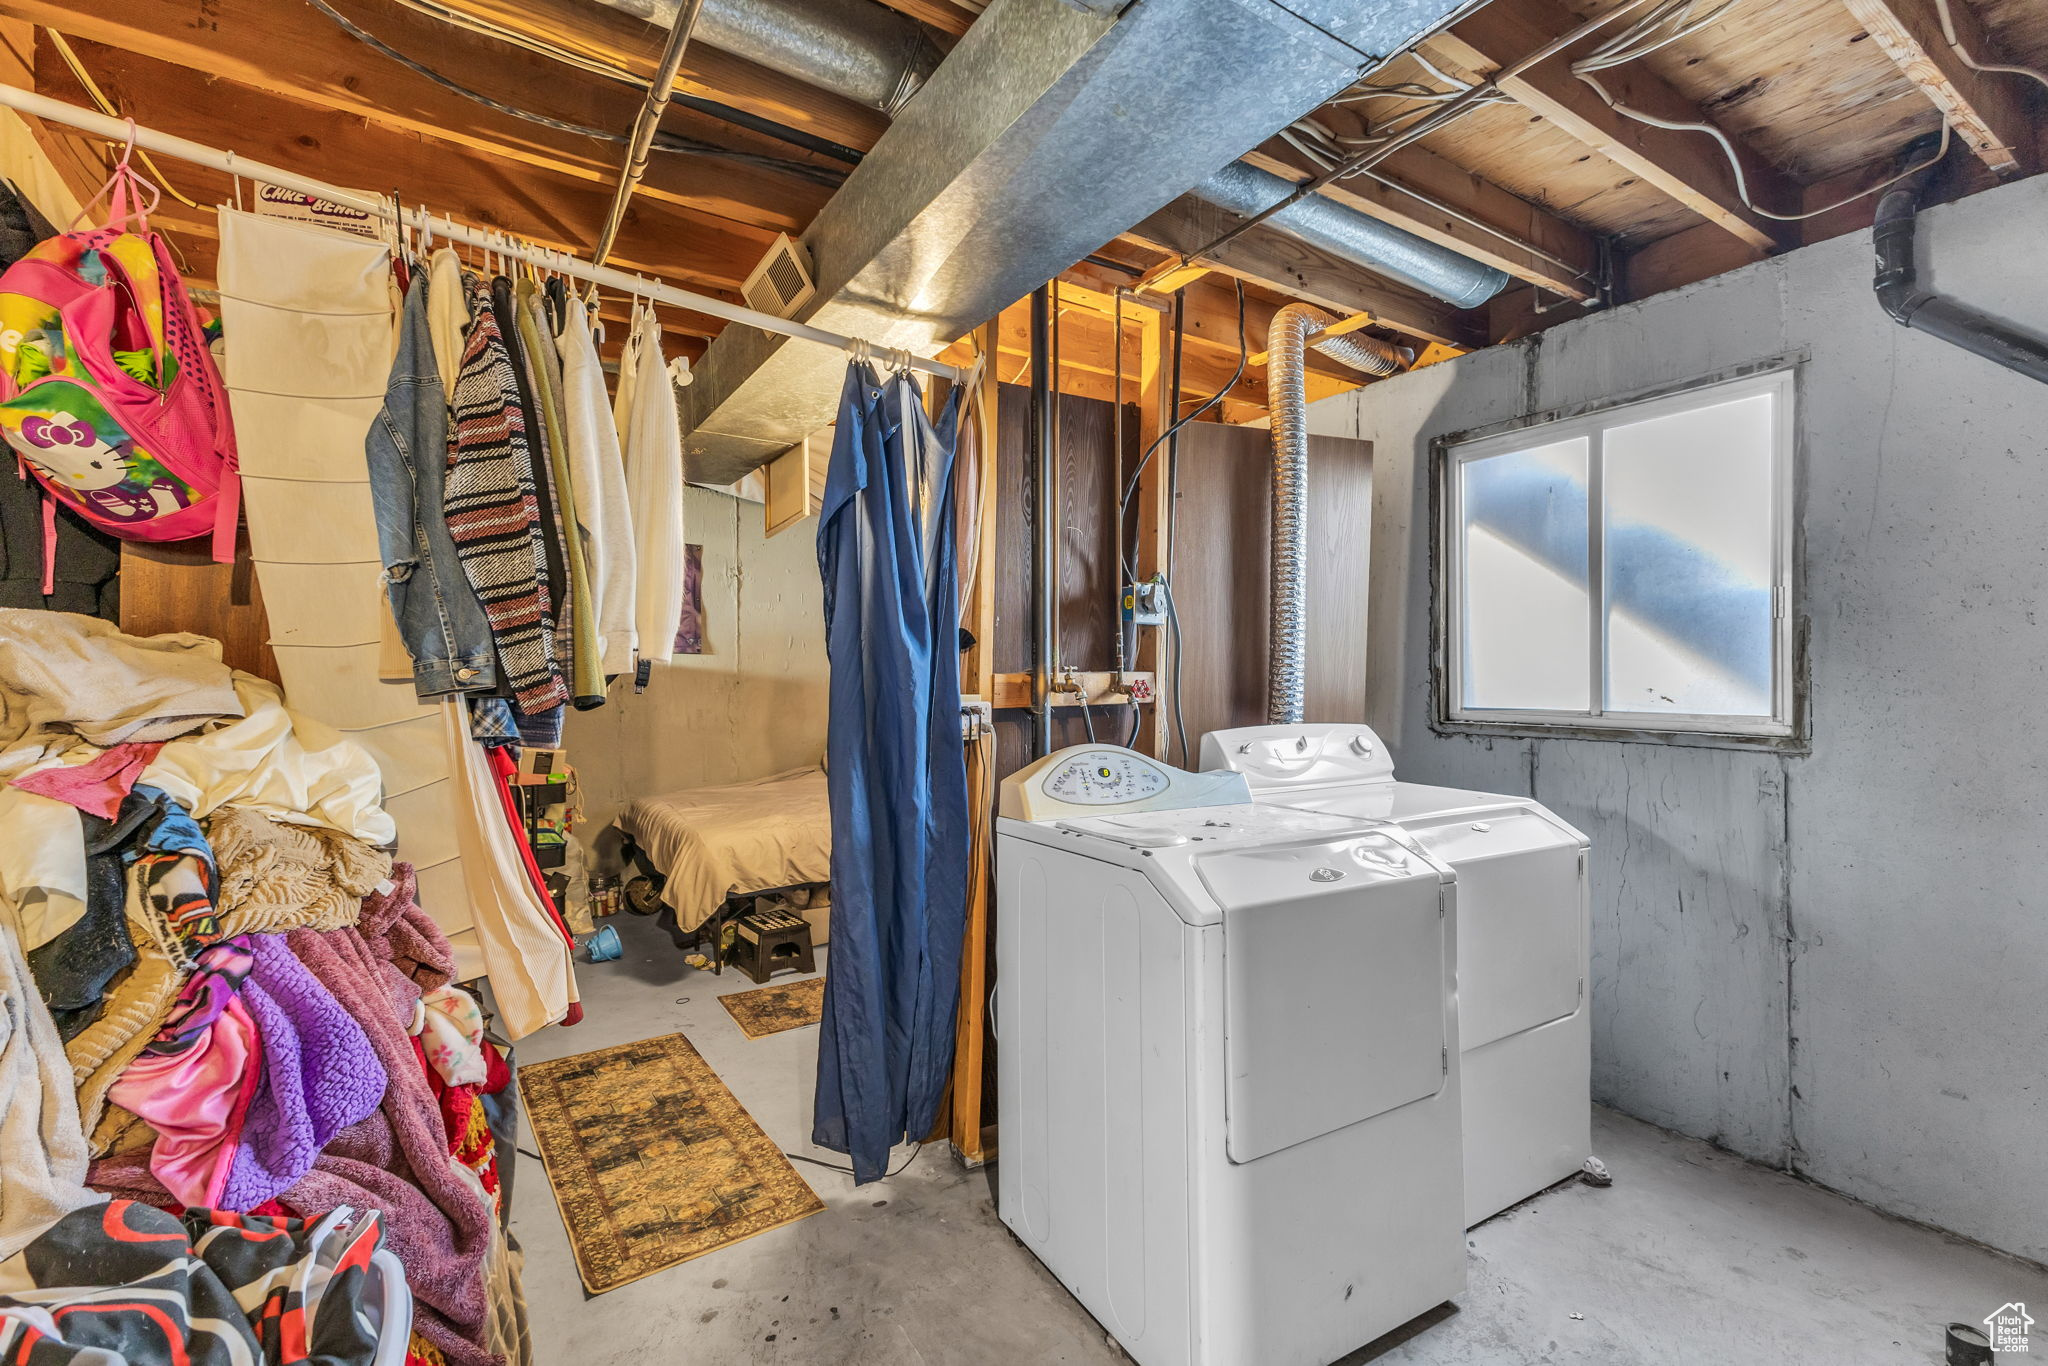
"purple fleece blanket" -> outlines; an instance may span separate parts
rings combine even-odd
[[[281,934],[253,936],[254,966],[241,992],[243,1002],[260,1029],[264,1059],[263,1075],[249,1109],[221,1203],[222,1209],[245,1211],[283,1193],[311,1170],[319,1153],[339,1132],[375,1113],[386,1091],[387,1075],[361,1026],[294,954]]]

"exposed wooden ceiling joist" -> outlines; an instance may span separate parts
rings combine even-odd
[[[609,206],[610,194],[602,185],[522,165],[463,155],[450,144],[377,126],[334,110],[247,91],[180,67],[128,54],[107,65],[101,82],[122,109],[146,125],[367,192],[397,191],[403,198],[472,224],[497,228],[562,251],[585,250]],[[698,288],[731,291],[767,248],[769,233],[667,204],[652,214],[644,204],[631,213],[615,254],[618,265]],[[206,206],[232,197],[231,181],[219,173],[174,163],[165,172],[187,195]],[[68,70],[45,46],[36,55],[38,88],[59,98],[84,102]],[[200,212],[190,231],[202,231],[212,215]],[[260,104],[271,117],[252,121],[247,112]]]
[[[1580,229],[1418,146],[1404,149],[1376,169],[1396,186],[1362,176],[1336,181],[1320,191],[1331,200],[1569,298],[1592,298],[1596,249],[1590,237]],[[1321,172],[1299,152],[1276,138],[1242,158],[1251,165],[1290,180],[1303,180]],[[1432,207],[1428,199],[1455,212]]]
[[[1706,135],[1657,127],[1621,114],[1569,71],[1569,52],[1500,82],[1501,89],[1518,103],[1762,253],[1789,237],[1782,227],[1756,215],[1746,206],[1735,176],[1720,148]],[[1514,5],[1489,4],[1420,46],[1434,62],[1474,76],[1491,76],[1571,30],[1580,21],[1557,0],[1515,0]],[[1601,72],[1601,81],[1621,102],[1668,122],[1709,122],[1698,107],[1638,62]],[[1737,141],[1735,147],[1752,197],[1775,209],[1795,202],[1797,192],[1781,174]]]
[[[61,0],[0,0],[0,11],[103,47],[84,56],[97,78],[128,53],[232,82],[246,90],[344,113],[376,126],[431,138],[456,148],[607,186],[617,178],[618,147],[494,112],[417,76],[356,42],[304,4],[279,5],[266,0],[208,0],[209,28],[195,28],[179,0],[118,0],[86,9]],[[376,21],[400,46],[430,50],[437,68],[450,78],[569,123],[626,131],[642,97],[627,85],[576,73],[543,57],[394,8]],[[663,153],[652,164],[643,192],[652,199],[770,231],[800,231],[831,192],[827,187],[743,163]],[[672,107],[664,128],[744,150],[805,159],[804,152],[689,111]],[[233,93],[225,89],[208,97],[216,105]],[[244,115],[263,101],[244,99]]]
[[[2020,86],[2009,77],[1974,71],[1949,47],[1933,0],[1842,0],[1846,7],[1902,72],[1944,115],[1957,135],[1986,166],[2001,176],[2021,171],[2031,154],[2032,125]],[[1959,43],[1981,62],[1992,60],[1990,42],[1967,0],[1950,0],[1949,8]]]
[[[886,115],[706,45],[693,44],[678,75],[679,93],[706,98],[818,137],[864,151],[873,146],[888,126]],[[559,49],[605,66],[623,66],[642,81],[652,74],[662,46],[664,31],[593,0],[421,0],[553,49]]]
[[[1200,258],[1223,273],[1341,312],[1369,311],[1387,326],[1414,337],[1471,346],[1477,323],[1436,300],[1393,286],[1317,248],[1260,225]],[[1219,210],[1184,196],[1128,231],[1127,237],[1151,248],[1173,253],[1197,251],[1215,236]]]
[[[978,11],[966,9],[947,0],[878,0],[884,5],[943,33],[956,37],[963,35],[977,16]]]

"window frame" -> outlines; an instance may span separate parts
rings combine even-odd
[[[1432,727],[1440,733],[1527,737],[1568,737],[1723,747],[1802,751],[1808,746],[1799,521],[1799,357],[1782,357],[1737,369],[1570,409],[1544,411],[1484,428],[1446,434],[1432,440],[1430,494],[1433,502]],[[1773,394],[1773,537],[1772,712],[1767,718],[1713,714],[1609,711],[1605,707],[1609,583],[1605,563],[1604,434],[1608,429],[1762,393]],[[1457,615],[1462,598],[1463,537],[1460,469],[1466,462],[1582,437],[1587,439],[1589,625],[1590,710],[1582,712],[1464,707],[1462,700],[1463,634]]]

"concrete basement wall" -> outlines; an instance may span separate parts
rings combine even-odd
[[[585,822],[578,835],[591,842],[624,804],[635,797],[754,778],[821,761],[825,747],[828,679],[814,518],[804,518],[773,537],[764,537],[761,505],[693,486],[686,491],[685,540],[702,546],[707,652],[653,667],[649,689],[636,695],[628,678],[614,682],[605,708],[568,715],[564,739],[581,784]]]
[[[2048,388],[1890,322],[1871,297],[1871,246],[1866,232],[1814,246],[1687,288],[1323,402],[1311,410],[1314,432],[1371,440],[1375,449],[1367,711],[1407,779],[1535,795],[1587,832],[1594,845],[1594,1088],[1603,1103],[1809,1177],[1880,1207],[2036,1260],[2048,1260],[2048,774],[2048,745],[2034,706],[2048,656]],[[1431,731],[1428,443],[1435,436],[1712,374],[1787,353],[1804,353],[1796,398],[1812,753],[1793,757],[1668,744],[1444,736]],[[2048,272],[2041,268],[2048,176],[1933,209],[1921,221],[1923,284],[2048,332]]]

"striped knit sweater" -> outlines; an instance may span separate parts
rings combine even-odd
[[[545,540],[535,488],[532,444],[517,397],[517,378],[494,314],[489,290],[474,274],[463,275],[472,318],[452,399],[452,419],[445,509],[448,528],[467,576],[478,595],[519,711],[531,715],[567,702],[568,692],[554,654],[555,620],[546,580]]]

